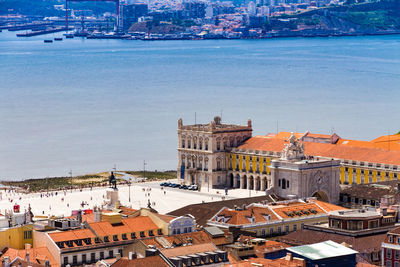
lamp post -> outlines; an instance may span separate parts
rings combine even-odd
[[[69,173],[70,174],[71,184],[71,194],[72,192],[72,187],[73,180],[72,176],[73,178],[72,173],[72,168]]]
[[[145,168],[146,164],[147,164],[145,160],[143,162],[143,177],[145,180]]]
[[[131,195],[130,192],[131,194],[130,190],[131,182],[131,178],[129,177],[128,185],[129,191],[129,204],[131,201]]]

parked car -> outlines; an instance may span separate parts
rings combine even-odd
[[[172,184],[171,187],[173,188],[177,188],[181,185],[177,184]]]
[[[161,185],[159,186],[167,186],[167,182],[163,182],[159,184]]]
[[[188,189],[188,186],[186,185],[182,185],[178,188],[183,189]]]
[[[194,185],[192,189],[193,190],[198,190],[198,185]]]
[[[198,190],[198,186],[196,185],[191,185],[187,188],[190,190],[194,190],[192,191],[197,190]]]

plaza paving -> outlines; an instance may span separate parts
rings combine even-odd
[[[228,197],[223,190],[203,188],[201,192],[165,187],[163,191],[160,186],[160,181],[157,182],[133,183],[130,188],[131,200],[129,203],[129,187],[125,185],[118,186],[119,194],[119,198],[122,205],[138,209],[142,207],[147,207],[148,201],[155,204],[151,206],[160,213],[164,214],[187,205],[197,203],[215,201],[219,201],[223,199],[230,199],[242,197],[257,196],[265,195],[265,192],[255,191],[251,191],[244,189],[234,189],[228,191]],[[99,206],[104,204],[107,187],[96,187],[92,189],[75,190],[59,191],[52,191],[48,197],[46,193],[42,193],[42,198],[40,193],[29,194],[13,193],[1,191],[0,210],[0,214],[4,214],[6,209],[10,210],[15,203],[19,204],[22,212],[27,208],[30,203],[34,215],[43,215],[70,216],[72,210],[85,209],[92,209],[95,205]],[[87,204],[82,206],[82,202]]]

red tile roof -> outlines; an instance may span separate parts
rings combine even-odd
[[[115,235],[133,232],[130,228],[123,224],[116,225],[112,225],[112,224],[106,221],[102,221],[104,222],[100,222],[90,223],[90,227],[98,234],[96,235],[103,236]]]
[[[249,209],[243,210],[225,209],[218,214],[218,218],[214,218],[214,222],[215,221],[225,222],[229,224],[238,225],[251,224],[251,217],[255,217],[255,223],[265,222],[271,220],[271,221],[279,219],[271,210],[265,207],[250,207]],[[268,219],[268,215],[269,217],[271,219]]]
[[[290,260],[285,258],[273,259],[275,260],[260,258],[250,258],[248,259],[231,264],[231,263],[223,265],[223,266],[228,267],[253,267],[257,266],[270,267],[305,267],[306,265],[305,261],[302,259],[294,258]]]
[[[163,266],[167,267],[169,266],[161,257],[157,255],[158,256],[151,256],[143,258],[139,258],[130,260],[128,258],[124,257],[123,257],[115,262],[115,263],[110,266],[115,267],[163,267]]]
[[[326,214],[328,213],[324,211],[324,210],[314,203],[295,203],[297,204],[280,206],[276,207],[272,206],[270,208],[283,219],[293,218],[306,217],[311,215]],[[291,215],[293,216],[288,216]]]
[[[47,248],[48,247],[38,247],[36,248],[25,249],[17,250],[19,249],[8,248],[6,252],[0,257],[0,264],[2,259],[6,256],[10,257],[11,262],[12,261],[18,257],[25,261],[26,261],[26,255],[28,251],[29,253],[29,258],[31,263],[44,264],[47,259],[50,262],[51,266],[55,266],[55,267],[59,266],[50,252]]]
[[[50,238],[52,238],[54,242],[61,242],[66,241],[83,239],[88,238],[95,238],[96,236],[91,230],[87,229],[80,229],[76,230],[72,230],[59,232],[55,232],[49,233]]]
[[[168,241],[171,245],[175,243],[176,244],[201,244],[213,242],[214,244],[214,241],[209,234],[207,234],[204,230],[200,230],[200,231],[175,235],[165,236],[160,237],[164,240]],[[160,243],[158,238],[154,237],[150,238],[147,238],[142,240],[143,243],[147,245],[154,245],[159,248],[163,250],[163,244]]]
[[[142,231],[155,230],[159,228],[148,216],[139,216],[137,217],[130,218],[124,219],[122,219],[122,223],[128,227],[130,228],[131,232],[138,232]]]
[[[311,156],[318,156],[330,158],[345,159],[350,160],[385,164],[396,165],[400,165],[400,151],[391,151],[375,148],[353,146],[349,146],[342,144],[330,144],[311,142],[304,142],[305,150],[305,154]],[[242,145],[238,147],[240,149],[265,151],[278,152],[282,151],[286,142],[284,139],[272,138],[261,136],[256,136],[249,139]]]
[[[217,248],[214,244],[210,243],[206,243],[204,244],[190,245],[186,246],[178,247],[167,249],[162,250],[162,253],[168,258],[173,257],[182,256],[199,253],[210,252],[217,250]]]

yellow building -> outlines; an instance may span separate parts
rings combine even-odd
[[[295,133],[295,136],[304,143],[305,153],[307,157],[340,160],[341,165],[340,176],[340,184],[363,184],[400,179],[400,150],[386,150],[380,147],[373,146],[372,142],[348,140],[342,139],[336,135],[323,135],[307,133]],[[290,133],[281,132],[276,135],[260,136],[256,136],[249,139],[239,146],[231,148],[226,157],[227,165],[227,186],[235,188],[244,188],[264,191],[270,187],[270,165],[272,160],[280,157]]]
[[[33,243],[33,233],[32,235],[33,228],[33,224],[27,224],[29,225],[24,225],[12,227],[8,228],[0,229],[0,250],[1,250],[6,247],[17,249],[24,249],[27,243],[32,245]]]
[[[315,224],[328,222],[328,212],[336,210],[344,210],[345,208],[324,202],[312,199],[304,200],[288,200],[264,205],[260,204],[252,204],[242,209],[231,209],[224,207],[206,223],[210,226],[215,226],[226,229],[230,227],[237,227],[243,230],[255,232],[258,237],[272,236],[285,234],[303,228],[303,224]]]

